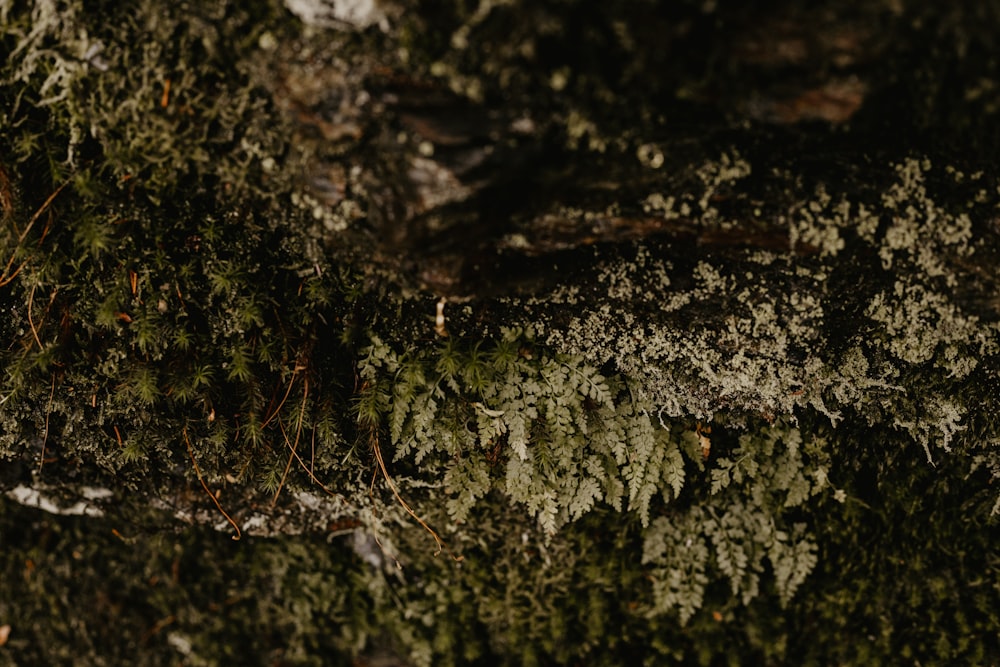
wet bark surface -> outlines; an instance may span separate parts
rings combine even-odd
[[[325,50],[302,58],[302,45],[293,45],[279,80],[278,96],[295,111],[297,126],[315,138],[317,158],[339,138],[338,164],[316,161],[307,172],[316,196],[329,205],[363,187],[368,196],[359,213],[380,255],[412,284],[449,296],[471,297],[543,292],[558,281],[554,258],[577,257],[586,266],[592,254],[568,251],[662,237],[687,256],[691,242],[709,252],[739,248],[815,254],[808,242],[790,249],[786,223],[779,217],[812,195],[815,184],[876,200],[891,176],[884,168],[909,156],[935,156],[974,172],[988,160],[996,136],[989,115],[991,93],[977,91],[984,72],[973,74],[973,53],[987,46],[988,31],[952,42],[956,23],[970,19],[956,9],[936,15],[923,8],[886,3],[839,3],[810,8],[791,3],[749,8],[679,3],[630,7],[577,5],[560,8],[543,3],[532,7],[496,7],[479,16],[410,13],[406,18],[407,47],[388,41],[383,50],[390,57],[358,68],[342,55],[354,38],[341,35]],[[725,152],[740,154],[755,166],[752,179],[714,195],[724,215],[714,222],[698,211],[666,220],[642,205],[652,193],[682,193],[698,182],[697,168]],[[973,99],[961,121],[954,122],[958,98]],[[996,231],[985,225],[978,230],[992,247]],[[352,183],[341,156],[362,174]]]

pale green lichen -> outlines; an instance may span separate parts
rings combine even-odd
[[[706,217],[716,217],[719,211],[709,204],[723,187],[728,187],[751,174],[751,165],[735,150],[730,153],[725,153],[720,156],[719,160],[706,162],[696,170],[696,175],[702,182],[704,189],[698,201],[698,207]]]
[[[942,393],[927,397],[925,408],[913,409],[902,381],[916,370],[927,372],[929,362],[945,382],[968,378],[984,360],[998,354],[998,327],[966,312],[946,290],[960,281],[956,260],[972,255],[970,214],[961,206],[941,207],[929,196],[925,177],[931,167],[926,161],[908,160],[893,168],[894,179],[878,202],[858,201],[819,185],[811,198],[790,206],[788,215],[776,217],[787,226],[791,248],[804,244],[816,248],[817,261],[793,262],[784,254],[760,250],[746,254],[746,260],[761,269],[749,271],[707,255],[685,269],[640,248],[635,257],[602,264],[598,275],[599,295],[566,326],[547,328],[545,341],[554,348],[581,355],[597,364],[611,363],[634,382],[631,389],[664,415],[709,417],[721,410],[741,409],[764,414],[787,414],[808,406],[839,422],[846,408],[870,415],[885,409],[915,416],[898,421],[928,452],[937,444],[947,448],[964,427],[959,406]],[[841,355],[828,356],[827,302],[837,307],[838,295],[830,293],[830,278],[850,270],[835,263],[848,238],[874,246],[889,279],[888,288],[871,290],[855,332],[837,332],[850,342]],[[699,225],[719,226],[718,212],[709,205],[713,191],[751,173],[739,158],[723,157],[717,165],[700,169],[703,192],[651,193],[643,202],[645,211],[678,220],[682,201]],[[636,318],[636,304],[654,305],[654,314]],[[535,298],[528,310],[546,311],[546,299]],[[721,311],[702,309],[701,304],[726,304]],[[883,235],[878,234],[881,219],[890,220]],[[558,291],[550,303],[564,303]],[[575,289],[574,300],[581,302],[580,289]]]
[[[710,227],[725,227],[732,223],[720,219],[718,210],[712,203],[717,196],[730,189],[738,182],[751,174],[751,166],[737,151],[725,152],[716,160],[706,160],[692,170],[693,176],[699,183],[698,188],[685,190],[674,193],[652,192],[640,202],[644,212],[657,214],[667,221],[678,220],[689,220],[692,216]],[[662,155],[645,144],[640,150],[642,156],[649,155],[645,160],[651,168],[653,161],[662,163]],[[661,156],[660,160],[655,159],[656,154]]]
[[[662,312],[678,309],[683,304],[676,300],[666,303],[657,300],[671,284],[670,277],[671,265],[669,261],[653,257],[646,246],[637,246],[634,257],[623,271],[598,273],[597,280],[600,284],[606,284],[608,298],[620,300],[638,299],[644,302],[654,302]]]
[[[640,145],[636,152],[637,157],[640,163],[644,166],[651,169],[658,169],[663,166],[665,158],[663,151],[657,145],[650,143]]]
[[[569,114],[565,121],[568,148],[575,149],[582,144],[587,150],[599,153],[608,151],[609,141],[601,132],[596,123],[582,112],[574,109]]]
[[[985,355],[995,354],[997,350],[995,332],[989,324],[979,322],[977,317],[964,314],[947,295],[897,280],[891,290],[878,293],[869,304],[866,315],[878,324],[885,337],[882,343],[895,357],[909,364],[921,364],[934,360],[947,371],[949,377],[964,378],[976,367],[978,359]]]
[[[769,288],[763,277],[757,278],[751,273],[739,275],[703,260],[693,267],[694,287],[687,291],[674,290],[668,273],[665,280],[656,280],[657,271],[664,270],[640,251],[637,263],[626,262],[605,268],[600,280],[611,287],[608,294],[616,303],[632,299],[658,307],[661,317],[675,312],[683,323],[685,308],[720,299],[731,300],[734,308],[710,326],[680,329],[674,324],[650,320],[639,323],[627,307],[618,310],[609,304],[602,304],[585,316],[579,316],[566,328],[548,332],[548,344],[569,349],[586,350],[587,357],[600,364],[611,360],[630,377],[643,378],[633,390],[671,416],[693,415],[708,416],[720,405],[745,405],[779,414],[791,409],[800,398],[801,388],[811,385],[802,370],[784,362],[795,350],[821,338],[817,326],[822,323],[822,306],[810,292],[777,293]],[[636,284],[643,286],[629,293],[623,289]],[[638,279],[644,270],[655,278]],[[664,382],[671,374],[677,379],[673,382]]]
[[[842,200],[835,206],[831,207],[831,198],[823,185],[817,187],[813,199],[793,213],[789,225],[789,243],[791,248],[796,248],[800,242],[818,249],[821,256],[833,256],[844,248],[845,243],[840,233],[840,228],[850,226],[850,205],[846,200]]]
[[[666,196],[658,191],[648,195],[642,203],[643,209],[646,213],[659,213],[666,220],[686,219],[691,213],[691,207],[687,200],[678,204],[676,196]]]
[[[883,267],[890,270],[896,262],[905,261],[922,271],[928,277],[943,278],[946,285],[953,288],[957,285],[957,279],[942,255],[946,251],[960,257],[972,254],[973,249],[969,244],[972,235],[970,218],[966,212],[954,213],[939,207],[928,194],[924,177],[931,168],[930,162],[911,159],[896,166],[898,181],[887,189],[882,198],[883,207],[892,218],[879,249]]]

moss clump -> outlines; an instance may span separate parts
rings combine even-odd
[[[290,140],[269,96],[251,80],[250,71],[266,29],[281,30],[281,14],[268,2],[237,6],[222,2],[189,9],[147,3],[128,11],[108,6],[106,12],[84,13],[73,3],[42,3],[7,13],[2,37],[11,57],[0,76],[8,92],[2,110],[7,126],[4,173],[12,195],[2,234],[9,282],[2,296],[5,315],[0,452],[9,457],[32,455],[92,463],[133,487],[187,459],[181,432],[188,432],[205,472],[276,490],[284,464],[282,431],[316,433],[315,451],[319,459],[342,447],[341,426],[326,405],[347,402],[336,378],[319,378],[317,367],[350,363],[337,346],[350,307],[350,274],[316,258],[315,243],[290,200],[292,175],[282,168]]]
[[[597,508],[545,540],[522,511],[499,500],[477,506],[474,527],[447,536],[466,558],[460,563],[433,555],[428,535],[411,527],[393,530],[402,570],[389,558],[375,568],[352,553],[348,540],[304,537],[233,542],[224,534],[192,528],[149,535],[123,521],[115,525],[123,540],[92,519],[46,515],[7,504],[0,525],[4,545],[0,583],[0,623],[12,624],[10,639],[0,650],[1,664],[117,664],[141,650],[149,664],[172,664],[181,658],[193,664],[350,664],[353,655],[386,652],[406,656],[408,664],[652,664],[703,665],[715,664],[822,665],[833,659],[849,664],[943,664],[991,664],[1000,654],[995,631],[1000,594],[995,585],[998,555],[985,517],[993,500],[980,477],[964,479],[962,466],[928,467],[915,446],[890,458],[861,451],[870,431],[839,431],[826,433],[839,455],[852,454],[850,464],[835,464],[829,473],[845,484],[846,501],[814,499],[805,504],[817,566],[797,592],[783,604],[777,578],[761,577],[759,593],[745,605],[734,594],[702,525],[685,525],[736,511],[739,507],[712,493],[708,479],[685,489],[691,500],[657,511],[656,522],[673,524],[680,549],[643,560],[644,540],[657,542],[668,534],[658,528],[644,538],[640,521],[609,508]],[[703,567],[706,579],[701,603],[682,626],[657,591],[669,590],[670,571],[685,572]],[[432,496],[418,508],[433,523],[447,522],[447,512]],[[127,519],[144,525],[155,518],[132,510]],[[696,554],[699,539],[707,547],[704,561],[679,558]],[[731,526],[740,531],[757,523],[740,521]],[[679,579],[683,586],[698,584],[694,576]]]
[[[365,645],[377,642],[379,630],[372,603],[365,601],[364,569],[341,537],[331,545],[323,540],[243,541],[235,544],[224,534],[205,528],[144,532],[127,523],[162,523],[164,515],[137,507],[116,528],[71,517],[58,517],[26,509],[1,498],[0,538],[5,546],[0,559],[0,624],[10,624],[10,636],[0,650],[1,665],[119,665],[134,662],[137,655],[147,665],[174,665],[180,661],[194,665],[302,665],[351,664],[351,657]]]

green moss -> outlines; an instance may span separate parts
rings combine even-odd
[[[268,3],[236,7],[224,2],[191,11],[146,4],[127,12],[110,7],[99,22],[74,7],[11,11],[3,38],[20,57],[9,61],[1,77],[8,89],[22,92],[4,99],[12,142],[44,127],[49,171],[34,170],[37,152],[5,165],[14,189],[36,199],[17,200],[17,216],[39,219],[22,239],[13,238],[17,225],[4,225],[5,247],[23,267],[3,298],[18,327],[11,331],[3,355],[4,418],[20,426],[5,431],[1,450],[9,457],[21,454],[35,432],[53,439],[62,458],[82,457],[137,483],[149,470],[184,457],[179,434],[187,426],[198,444],[218,429],[247,435],[266,450],[285,447],[277,425],[296,418],[265,412],[276,405],[270,395],[292,385],[286,415],[329,400],[338,389],[315,379],[317,358],[340,354],[319,340],[322,322],[342,320],[350,305],[342,296],[347,274],[304,253],[306,232],[289,203],[291,177],[274,166],[287,153],[288,131],[279,123],[270,98],[251,80],[250,71],[264,27],[279,14]],[[229,473],[255,480],[258,451],[233,449],[208,456],[204,464],[213,474]],[[265,441],[253,438],[253,422],[264,423],[269,415],[272,426]],[[326,418],[309,409],[309,424]],[[338,439],[327,437],[319,447],[335,447]]]
[[[364,582],[358,577],[357,558],[340,539],[331,550],[324,541],[244,541],[236,545],[224,534],[198,529],[142,533],[129,522],[156,521],[155,511],[143,517],[137,505],[117,525],[115,534],[107,524],[97,525],[77,518],[55,517],[0,501],[3,505],[0,599],[0,624],[10,624],[10,637],[0,649],[0,665],[116,665],[131,662],[141,655],[144,665],[171,665],[180,661],[195,665],[350,664],[350,656],[378,632],[365,598]]]

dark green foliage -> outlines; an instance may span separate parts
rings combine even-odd
[[[136,535],[127,522],[119,523],[117,536],[106,526],[97,532],[87,519],[55,517],[21,509],[3,500],[0,524],[0,623],[11,625],[10,639],[0,650],[0,665],[176,665],[325,665],[350,664],[350,655],[364,643],[373,626],[372,607],[363,600],[362,568],[343,540],[333,542],[230,541],[227,536],[200,528]],[[142,520],[134,513],[127,520]]]
[[[274,8],[264,3],[248,7],[219,3],[194,11],[148,3],[138,8],[111,7],[83,15],[74,4],[11,11],[3,30],[7,49],[23,56],[9,61],[0,77],[7,87],[2,110],[6,125],[4,173],[14,192],[12,214],[3,226],[5,256],[19,272],[2,293],[5,320],[12,325],[4,338],[0,451],[12,457],[37,433],[59,457],[81,456],[115,472],[184,454],[180,434],[186,426],[195,437],[222,439],[203,466],[256,480],[259,448],[284,447],[279,426],[307,428],[326,418],[314,408],[340,389],[316,378],[317,356],[330,363],[339,331],[327,328],[346,312],[344,273],[305,254],[308,245],[287,206],[288,185],[275,170],[286,149],[287,133],[275,126],[270,99],[252,84],[246,67]],[[34,131],[45,141],[43,149],[27,151],[21,143]],[[320,447],[336,446],[339,438],[327,430]],[[88,61],[59,50],[94,52]],[[244,452],[227,446],[240,439],[252,446]],[[48,157],[48,169],[39,170],[38,155]],[[51,41],[59,48],[41,51]]]
[[[829,664],[832,659],[843,664],[998,664],[1000,660],[1000,618],[996,601],[1000,591],[1000,551],[991,536],[997,526],[989,514],[994,498],[980,474],[968,475],[956,460],[934,469],[921,464],[917,458],[901,453],[887,461],[870,452],[859,454],[844,511],[819,514],[821,559],[810,580],[811,594],[796,601],[791,608],[797,612],[796,627],[803,637],[829,637],[828,643],[796,642],[803,664]],[[835,649],[837,632],[854,634],[859,641],[842,643]]]
[[[462,563],[430,555],[429,537],[413,527],[399,533],[404,569],[374,570],[357,560],[342,537],[328,542],[301,538],[233,543],[226,535],[192,530],[151,535],[117,524],[127,543],[103,530],[91,519],[51,517],[5,503],[0,526],[3,560],[0,581],[0,623],[12,623],[11,641],[0,650],[0,664],[122,664],[141,651],[146,664],[171,664],[182,656],[177,646],[191,645],[190,664],[335,664],[362,647],[391,647],[417,664],[572,664],[799,665],[998,664],[999,553],[981,519],[955,520],[956,511],[973,518],[992,502],[983,488],[925,468],[918,447],[909,462],[882,473],[866,469],[852,475],[847,504],[827,503],[812,514],[820,521],[817,568],[786,608],[769,582],[747,607],[740,604],[724,581],[707,585],[704,604],[682,628],[672,616],[650,614],[651,583],[639,560],[642,550],[639,520],[618,521],[614,510],[600,510],[561,530],[548,542],[501,502],[484,504],[476,514],[475,531],[466,532],[455,545],[466,555]],[[132,511],[127,519],[142,523],[150,520]]]

